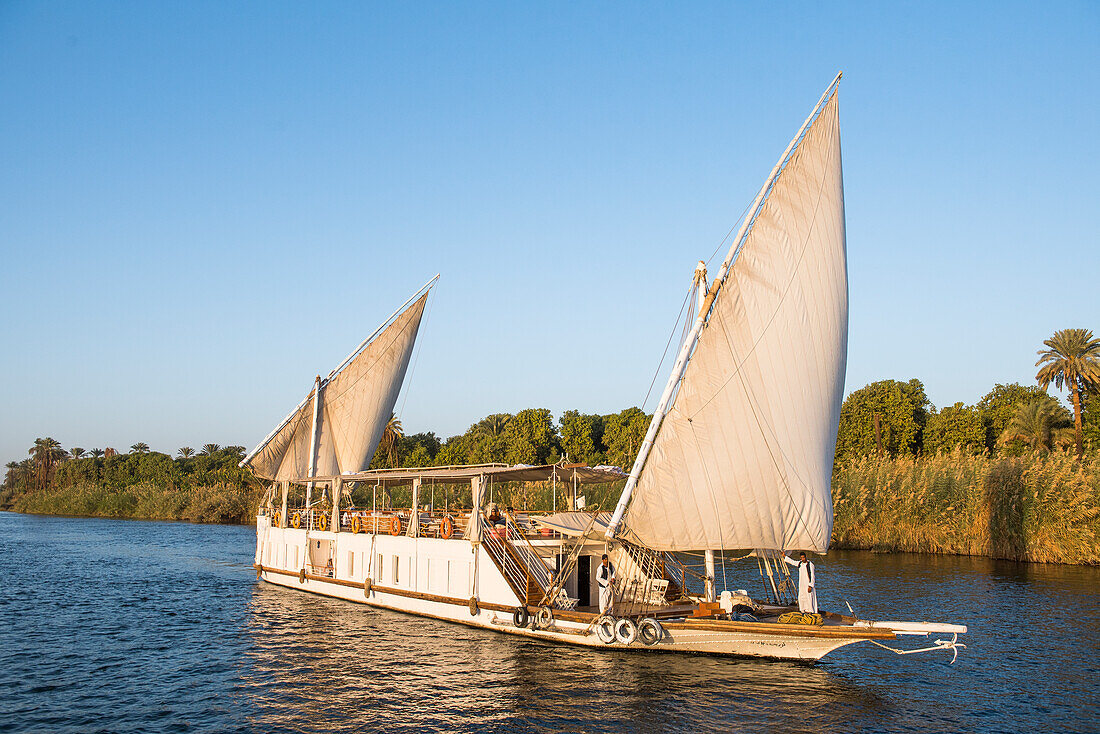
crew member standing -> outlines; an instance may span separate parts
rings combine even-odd
[[[799,608],[802,613],[818,613],[818,607],[815,587],[816,583],[815,567],[813,563],[808,560],[806,554],[801,552],[797,561],[785,555],[783,557],[786,563],[799,569],[798,576],[798,592]]]
[[[611,613],[613,604],[613,591],[612,587],[615,581],[615,571],[614,566],[610,563],[608,554],[603,554],[601,564],[598,569],[596,576],[599,589],[599,610],[601,615]]]

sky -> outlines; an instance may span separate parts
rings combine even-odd
[[[839,70],[850,298],[847,392],[879,379],[921,379],[935,406],[975,402],[997,382],[1034,382],[1036,351],[1057,328],[1100,328],[1100,135],[1100,5],[1093,3],[696,3],[419,3],[6,2],[0,15],[0,461],[21,459],[38,436],[53,436],[65,446],[126,448],[140,440],[161,451],[212,443],[254,446],[337,363],[431,276],[439,274],[398,411],[407,432],[460,433],[486,414],[535,407],[605,414],[643,403],[698,260],[711,258],[829,82]]]

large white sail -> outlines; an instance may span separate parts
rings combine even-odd
[[[658,550],[739,549],[803,549],[821,552],[828,547],[832,524],[830,480],[846,367],[848,307],[844,208],[837,98],[834,90],[780,172],[760,208],[721,287],[668,414],[664,417],[626,509],[618,535]]]
[[[329,476],[367,469],[396,403],[410,359],[428,294],[424,293],[369,343],[341,370],[321,383],[321,393],[315,476]],[[283,425],[242,463],[251,466],[257,476],[267,479],[302,479],[310,476],[310,452],[316,388]]]

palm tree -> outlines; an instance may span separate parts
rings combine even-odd
[[[143,442],[138,442],[131,446],[131,452],[141,454],[146,453],[150,451],[149,445]]]
[[[198,454],[203,455],[210,456],[220,450],[220,445],[214,443],[210,443],[204,445]]]
[[[1056,332],[1051,338],[1043,341],[1049,349],[1037,351],[1041,358],[1035,364],[1041,368],[1035,377],[1044,391],[1052,381],[1059,390],[1065,385],[1071,396],[1074,409],[1074,431],[1077,454],[1079,458],[1083,456],[1082,415],[1081,394],[1083,390],[1100,388],[1100,338],[1094,338],[1091,329],[1063,329]]]
[[[90,450],[91,457],[99,459],[104,456],[104,450],[99,448],[94,448]]]
[[[77,447],[73,447],[69,452],[73,459],[79,459],[86,453],[84,448]]]
[[[36,439],[34,445],[28,452],[32,456],[35,474],[36,486],[41,489],[46,488],[53,466],[64,458],[65,453],[59,442],[54,439],[48,437]]]
[[[386,453],[387,459],[391,467],[396,468],[399,459],[398,455],[398,441],[403,435],[403,430],[401,422],[397,417],[395,413],[391,413],[391,417],[387,423],[380,442],[380,448]]]
[[[178,449],[178,453],[181,458],[188,458],[194,455],[194,449],[190,447],[182,447]]]
[[[513,416],[507,413],[490,415],[478,422],[475,427],[475,433],[485,437],[496,437],[501,435],[512,420]]]
[[[1032,448],[1050,450],[1056,446],[1065,446],[1072,442],[1072,433],[1069,429],[1070,420],[1066,409],[1050,396],[1045,396],[1018,406],[1016,414],[1011,418],[999,440],[1002,445],[1018,441],[1028,445]]]

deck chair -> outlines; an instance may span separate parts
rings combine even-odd
[[[565,589],[559,589],[555,604],[559,609],[570,611],[574,610],[579,601],[579,599],[569,597]]]
[[[666,598],[666,594],[669,584],[668,579],[656,579],[650,582],[646,599],[647,604],[662,606],[667,604]]]

